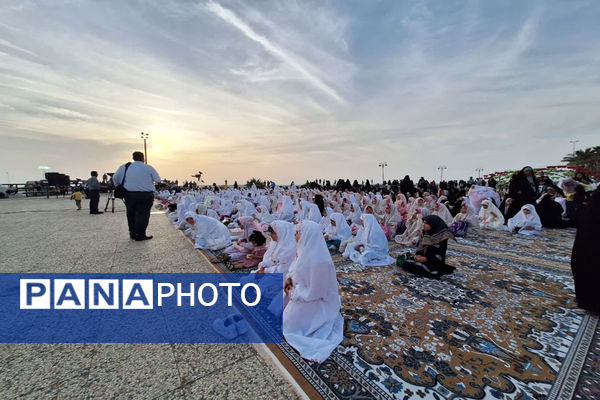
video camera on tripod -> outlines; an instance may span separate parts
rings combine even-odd
[[[107,194],[108,192],[107,200],[104,211],[107,212],[108,207],[110,202],[112,206],[111,209],[112,213],[114,213],[115,207],[114,203],[115,201],[114,191],[115,187],[113,179],[114,172],[110,172],[112,173],[106,173],[110,178],[107,183]]]

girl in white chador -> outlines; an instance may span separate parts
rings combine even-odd
[[[200,203],[196,205],[195,210],[198,215],[205,215],[212,218],[219,220],[219,216],[215,210],[211,209],[210,209],[204,204]]]
[[[355,235],[350,237],[346,240],[342,241],[339,247],[339,252],[343,253],[343,258],[350,258],[350,254],[354,251],[355,247],[360,244],[360,240],[361,240],[364,229],[361,224],[359,225]]]
[[[257,212],[253,217],[260,223],[269,224],[274,220],[273,216],[269,213],[266,207],[262,205],[260,205],[255,207]]]
[[[309,220],[320,224],[322,218],[323,218],[319,209],[317,205],[311,202],[308,206],[308,213],[304,219]]]
[[[421,236],[423,228],[423,223],[422,219],[423,217],[418,208],[416,208],[414,213],[408,218],[407,218],[405,231],[401,234],[394,237],[394,241],[399,244],[407,246],[416,246]]]
[[[296,221],[298,221],[298,222],[302,220],[307,219],[309,211],[310,205],[310,204],[307,200],[301,199],[299,201],[299,207],[298,212],[295,217]]]
[[[229,231],[226,226],[219,221],[213,218],[197,214],[194,212],[187,212],[185,216],[185,220],[190,227],[188,231],[189,235],[195,240],[195,247],[204,250],[219,250],[231,245],[231,240]]]
[[[391,202],[391,201],[386,203],[385,210],[384,214],[380,216],[378,214],[377,218],[380,222],[382,228],[388,240],[395,236],[397,228],[397,226],[400,221],[401,217],[396,206]]]
[[[253,204],[246,200],[240,200],[242,201],[238,202],[234,211],[236,210],[238,211],[231,215],[231,218],[236,220],[243,217],[251,217],[255,214],[257,213],[257,212]]]
[[[278,273],[287,274],[291,263],[293,262],[296,255],[295,229],[293,224],[285,221],[278,220],[271,223],[267,232],[271,234],[271,241],[268,249],[258,267],[257,273]]]
[[[432,215],[436,215],[438,216],[449,226],[453,223],[453,218],[447,206],[441,202],[439,201],[437,202],[436,202],[433,208]]]
[[[296,256],[296,252],[295,229],[293,224],[285,221],[278,220],[271,223],[267,232],[271,235],[271,241],[262,261],[258,265],[256,273],[260,274],[265,273],[271,274],[278,273],[283,274],[284,279],[288,273],[291,264],[294,260]],[[242,279],[243,283],[247,283],[257,281],[263,295],[268,298],[272,298],[282,290],[281,280],[268,275],[263,277],[259,275],[250,274],[247,278]],[[271,310],[275,315],[280,315],[282,310],[282,303],[269,308],[276,308]]]
[[[479,224],[482,229],[500,230],[504,230],[504,217],[498,208],[490,200],[486,199],[481,202],[481,208],[479,212]]]
[[[224,199],[221,203],[220,207],[217,211],[217,213],[221,216],[225,216],[229,217],[231,215],[234,208],[234,205],[232,201],[227,199]]]
[[[182,197],[180,202],[177,205],[176,217],[172,217],[172,221],[179,226],[185,218],[185,214],[190,211],[195,201],[194,197],[186,195]]]
[[[353,231],[359,229],[361,224],[361,218],[362,212],[359,204],[354,195],[352,195],[350,199],[351,203],[350,203],[348,220],[350,224]]]
[[[350,258],[350,250],[354,250],[353,244],[358,244],[362,236],[362,232],[364,228],[362,226],[362,212],[359,203],[354,195],[351,195],[350,200],[350,214],[348,219],[351,227],[351,231],[355,232],[355,236],[350,236],[347,240],[342,240],[338,250],[343,253],[344,258]]]
[[[327,226],[325,234],[325,239],[328,247],[334,246],[335,248],[339,249],[342,241],[349,239],[352,235],[352,231],[345,218],[342,213],[332,213],[329,217],[331,223]]]
[[[519,234],[528,235],[541,235],[542,226],[541,221],[536,211],[534,206],[530,204],[526,204],[521,209],[514,217],[508,220],[507,225],[509,231],[513,232],[517,230]]]
[[[464,237],[468,234],[477,234],[479,231],[479,222],[478,218],[473,211],[471,206],[468,204],[467,197],[463,202],[461,209],[459,213],[454,216],[453,222],[448,229],[457,237]]]
[[[319,224],[306,220],[300,223],[296,238],[298,242],[296,258],[290,267],[288,277],[284,285],[287,303],[283,312],[283,334],[288,343],[300,353],[303,358],[321,363],[326,360],[343,339],[343,329],[344,321],[340,312],[341,304],[337,279],[334,265],[326,245]]]
[[[346,252],[351,260],[359,263],[365,266],[384,266],[392,264],[395,260],[389,254],[389,250],[388,241],[381,227],[373,214],[364,214],[361,216],[363,229],[358,242],[346,247]]]
[[[430,210],[426,207],[425,202],[423,198],[419,197],[410,206],[408,211],[409,215],[413,215],[414,213],[418,211],[423,217],[429,215],[430,215]]]
[[[275,220],[283,220],[289,222],[293,222],[294,216],[294,205],[292,199],[288,196],[284,195],[277,204],[277,208],[273,216]]]

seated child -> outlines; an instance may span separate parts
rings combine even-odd
[[[468,206],[466,202],[463,202],[459,213],[455,215],[452,223],[449,228],[449,229],[455,236],[460,237],[466,237],[468,232],[477,233],[479,229],[479,221],[477,216],[475,215],[470,206]]]
[[[433,215],[423,217],[423,225],[422,234],[417,245],[417,252],[413,255],[409,255],[405,261],[406,256],[401,256],[403,269],[414,274],[431,278],[439,279],[442,275],[452,273],[455,268],[446,264],[447,240],[454,237],[446,224],[440,217]]]
[[[403,233],[399,234],[394,237],[394,241],[399,244],[407,246],[412,246],[416,245],[421,235],[423,227],[422,214],[420,213],[420,209],[416,209],[413,215],[409,217],[407,216]]]
[[[260,231],[255,231],[249,236],[248,240],[252,247],[250,248],[244,247],[250,252],[236,253],[230,256],[233,263],[233,269],[244,269],[256,267],[262,260],[267,249],[266,245],[266,239]]]
[[[509,231],[525,235],[542,235],[542,226],[541,221],[536,211],[534,206],[526,203],[516,215],[508,220],[507,227]]]
[[[332,213],[329,218],[330,220],[324,237],[326,241],[328,248],[332,248],[339,249],[342,241],[349,239],[352,235],[352,231],[350,227],[346,221],[344,216],[340,213]]]
[[[397,231],[397,226],[401,219],[399,212],[396,206],[389,201],[386,205],[385,212],[379,220],[381,227],[385,234],[387,239],[389,240],[395,236]]]

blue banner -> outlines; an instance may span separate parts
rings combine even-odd
[[[0,273],[0,342],[5,343],[282,343],[283,274],[209,274],[205,273],[191,274],[85,274],[79,273],[33,274]]]

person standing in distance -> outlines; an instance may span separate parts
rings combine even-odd
[[[113,180],[115,187],[122,184],[126,190],[125,199],[130,238],[138,241],[142,241],[152,239],[152,236],[146,236],[146,230],[148,225],[151,209],[153,204],[155,187],[153,182],[160,182],[161,178],[155,169],[150,165],[144,163],[144,154],[141,152],[133,152],[133,158],[134,162],[121,165],[114,175]]]
[[[97,171],[91,171],[91,176],[86,182],[86,186],[88,190],[90,202],[89,205],[90,210],[90,214],[104,214],[98,210],[99,199],[101,186],[97,178],[98,174]]]

